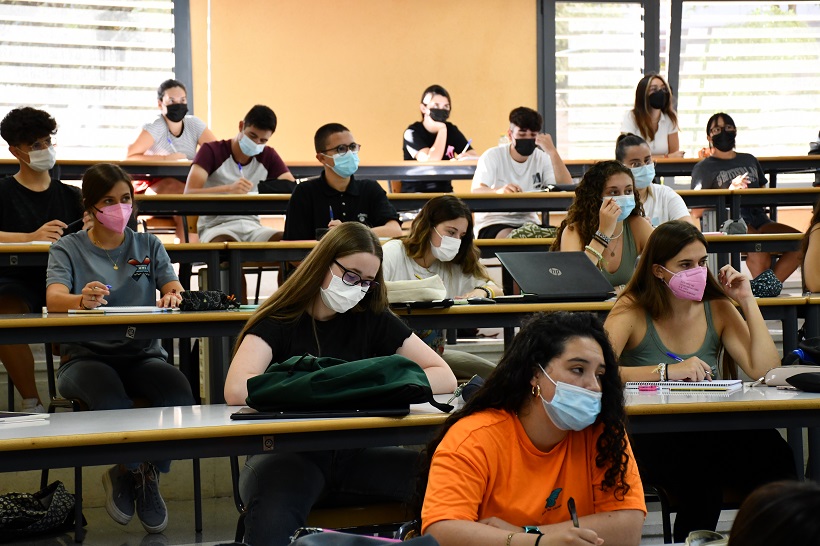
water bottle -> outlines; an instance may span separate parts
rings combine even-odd
[[[807,362],[812,364],[816,364],[816,363],[812,358],[807,356],[803,350],[798,348],[798,349],[793,350],[792,353],[798,356],[802,361]]]

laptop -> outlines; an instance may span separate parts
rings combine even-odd
[[[522,290],[522,296],[501,296],[494,298],[498,303],[527,302],[571,302],[604,301],[614,296],[614,290],[611,284],[583,252],[542,252],[504,252],[496,253],[497,257]]]
[[[230,415],[231,420],[260,420],[283,419],[322,419],[339,418],[362,417],[404,417],[410,413],[409,405],[401,408],[364,409],[354,410],[356,409],[333,410],[305,410],[261,412],[249,407],[244,407]]]

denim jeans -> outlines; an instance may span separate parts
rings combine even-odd
[[[418,452],[400,446],[363,449],[297,453],[279,453],[249,456],[240,475],[240,492],[247,508],[245,542],[254,546],[283,546],[290,543],[290,537],[296,529],[305,525],[307,515],[313,507],[333,507],[356,506],[386,502],[407,502],[413,496],[417,469]]]
[[[71,360],[60,366],[57,375],[57,387],[63,397],[80,399],[92,410],[127,409],[133,407],[133,397],[146,398],[152,407],[160,407],[182,405],[193,405],[194,401],[190,385],[184,375],[176,368],[160,358],[136,359],[124,357],[92,359],[88,356]],[[156,461],[152,463],[162,472],[168,472],[171,461]],[[139,462],[124,464],[133,471],[139,466]]]

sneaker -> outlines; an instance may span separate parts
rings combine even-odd
[[[750,282],[752,292],[755,297],[776,297],[781,293],[783,286],[782,282],[777,278],[771,269],[767,269]]]
[[[545,227],[539,226],[533,223],[529,222],[522,226],[511,231],[509,238],[554,238],[556,235],[556,228],[551,226]]]
[[[122,471],[119,465],[116,465],[103,474],[102,481],[106,496],[106,510],[113,520],[122,525],[128,524],[133,517],[135,512],[134,479],[131,472],[126,471]]]
[[[141,466],[139,471],[135,472],[135,484],[136,512],[145,530],[150,533],[160,533],[167,527],[168,521],[167,507],[159,491],[159,473],[154,465],[147,463]]]
[[[36,413],[46,413],[45,408],[37,398],[28,398],[22,400],[21,407],[22,412]]]

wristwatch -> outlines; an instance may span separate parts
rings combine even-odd
[[[538,526],[524,526],[523,529],[525,534],[534,534],[541,535],[543,534],[540,530]]]

